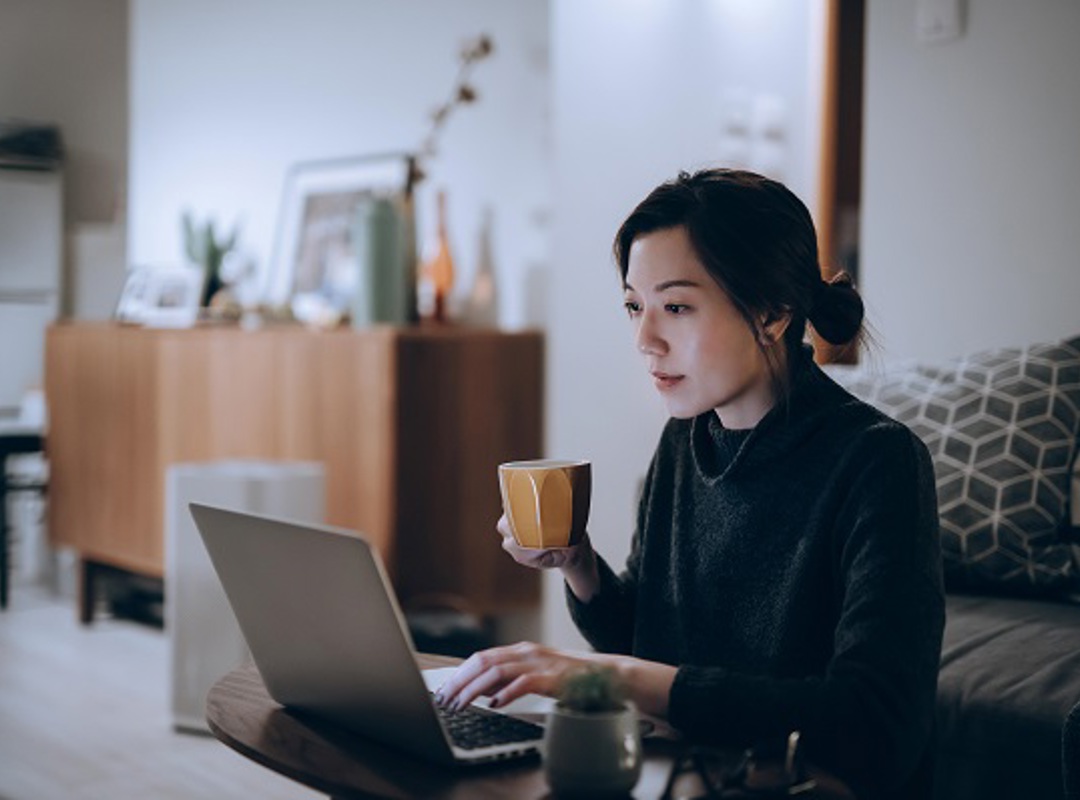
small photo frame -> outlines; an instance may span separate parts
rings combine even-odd
[[[115,321],[131,324],[141,324],[148,293],[151,268],[143,266],[129,268],[113,317]]]
[[[165,328],[181,328],[193,326],[198,318],[204,277],[201,271],[195,267],[167,266],[136,266],[129,271],[113,318],[123,323]]]
[[[358,258],[353,248],[352,235],[355,212],[362,199],[374,195],[410,199],[417,174],[415,160],[410,154],[389,154],[342,158],[298,163],[291,167],[286,177],[266,297],[270,304],[283,305],[299,297],[309,303],[314,300],[328,308],[342,310],[349,308],[355,290],[358,274]]]

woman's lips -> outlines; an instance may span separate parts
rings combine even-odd
[[[674,375],[658,372],[653,372],[654,383],[659,391],[669,391],[679,384],[685,377],[681,375]]]

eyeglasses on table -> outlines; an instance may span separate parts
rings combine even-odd
[[[808,776],[800,746],[800,732],[792,731],[782,747],[760,746],[746,750],[740,758],[721,750],[699,746],[689,746],[675,758],[660,800],[734,800],[739,797],[760,800],[809,796],[817,786],[816,781]]]

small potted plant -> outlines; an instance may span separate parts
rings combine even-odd
[[[208,307],[216,294],[226,286],[221,273],[222,264],[226,256],[236,245],[239,233],[238,228],[233,228],[230,232],[218,234],[215,230],[214,221],[210,218],[204,223],[197,223],[190,212],[184,212],[182,219],[182,228],[185,253],[188,261],[204,271],[204,285],[201,303],[202,307]]]
[[[642,748],[636,708],[626,697],[625,689],[612,668],[590,665],[567,675],[561,684],[557,702],[548,719],[543,746],[545,775],[555,795],[561,797],[618,797],[627,795],[637,783],[641,772]]]

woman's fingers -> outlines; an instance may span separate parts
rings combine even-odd
[[[464,708],[482,696],[492,696],[519,678],[528,667],[518,662],[491,666],[460,689],[452,702],[452,707],[457,709]]]
[[[497,522],[496,529],[505,540],[513,541],[513,536],[507,516],[504,513]]]
[[[518,545],[512,534],[507,517],[503,515],[497,523],[496,528],[502,538],[501,546],[515,561],[524,566],[543,569],[558,567],[563,557],[562,553],[558,551],[524,548]]]
[[[540,566],[537,562],[536,551],[520,547],[514,537],[507,518],[504,513],[497,522],[496,529],[502,538],[501,547],[517,562],[525,566],[534,567]]]
[[[498,690],[503,684],[518,676],[519,671],[508,672],[509,666],[515,662],[511,646],[494,648],[476,653],[465,660],[437,692],[437,699],[440,704],[457,707],[465,706],[482,694],[487,694]]]
[[[560,675],[580,660],[532,643],[521,643],[516,645],[494,648],[470,656],[436,693],[439,704],[457,708],[463,707],[482,695],[495,697],[495,705],[503,705],[527,693],[553,695]]]
[[[514,679],[501,690],[493,695],[490,704],[492,708],[501,707],[527,694],[536,694],[550,696],[555,693],[555,686],[557,679],[549,673],[537,673],[527,672]]]

